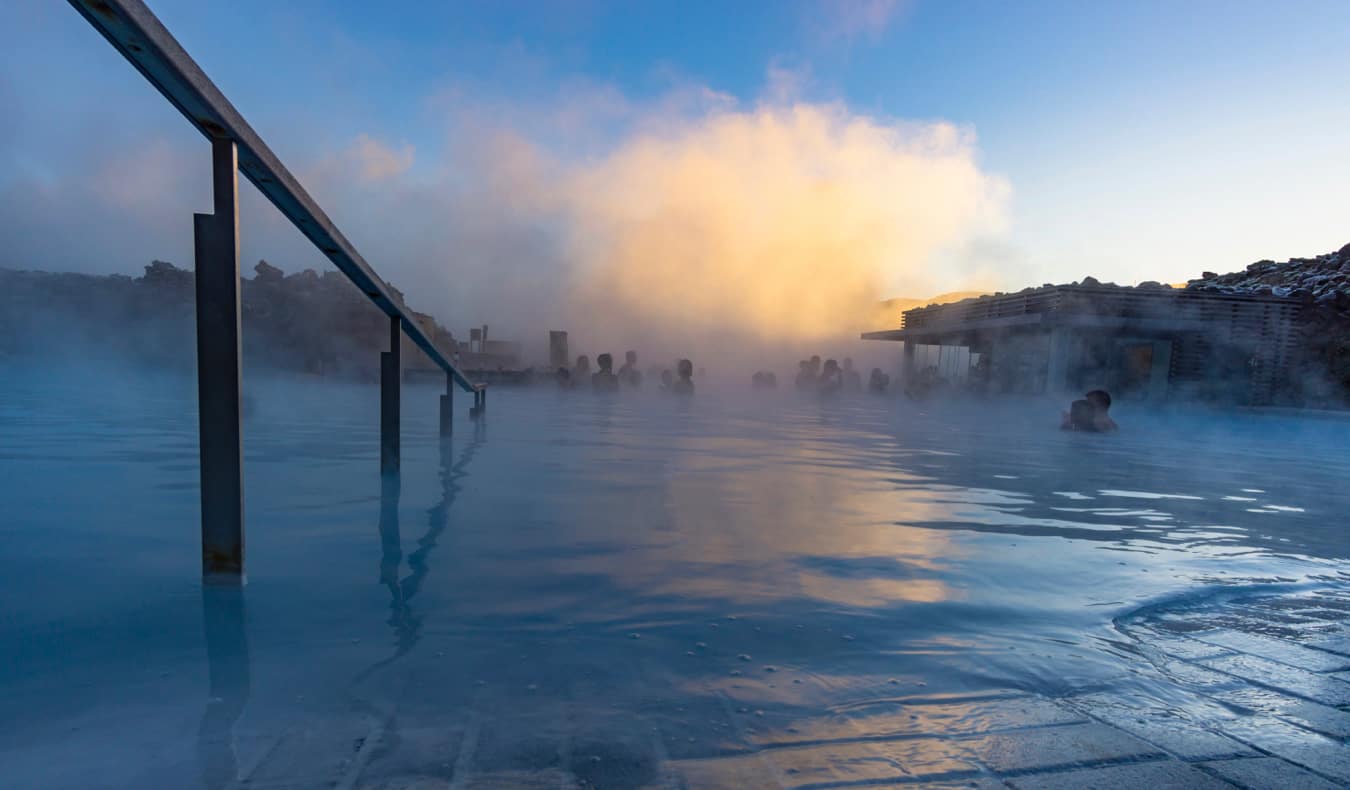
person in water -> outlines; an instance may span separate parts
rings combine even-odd
[[[1110,395],[1106,390],[1096,389],[1086,393],[1084,397],[1094,408],[1094,415],[1093,422],[1097,430],[1103,432],[1109,432],[1118,430],[1118,426],[1109,415],[1109,411],[1112,400]]]
[[[843,374],[837,361],[829,358],[825,363],[819,379],[819,393],[823,395],[832,395],[838,393],[844,386]]]
[[[588,356],[584,355],[577,356],[576,364],[573,371],[572,378],[574,382],[583,384],[590,379],[590,361]]]
[[[641,386],[642,378],[642,372],[637,368],[638,356],[636,351],[630,350],[625,353],[625,363],[619,370],[618,375],[620,382],[626,386],[636,388]]]
[[[846,357],[843,361],[843,367],[842,372],[844,389],[850,392],[861,392],[862,386],[861,374],[855,370],[853,360]]]
[[[691,361],[687,359],[680,359],[677,365],[677,370],[678,378],[673,384],[672,390],[675,394],[688,396],[694,394],[694,383],[692,380],[693,370],[693,366]]]
[[[816,377],[811,370],[811,363],[807,360],[801,360],[799,363],[799,369],[795,381],[795,385],[798,390],[810,390],[815,388],[816,382]]]
[[[598,392],[613,392],[619,389],[619,379],[612,371],[613,358],[609,353],[603,353],[596,358],[599,369],[591,378],[593,389]]]
[[[1083,399],[1073,401],[1069,411],[1063,415],[1061,429],[1085,432],[1113,432],[1119,428],[1108,414],[1111,401],[1110,395],[1104,390],[1093,390],[1085,395]]]
[[[573,383],[570,370],[564,366],[559,366],[555,374],[555,379],[559,389],[572,389]]]
[[[890,376],[886,374],[879,368],[873,368],[869,376],[868,391],[874,394],[886,394],[890,384]]]
[[[769,389],[776,388],[777,384],[775,373],[768,371],[758,371],[752,375],[752,387],[756,389]]]

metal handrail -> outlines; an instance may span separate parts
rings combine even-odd
[[[389,318],[399,320],[403,332],[464,391],[477,392],[484,390],[484,384],[471,382],[418,324],[398,293],[381,279],[256,132],[141,0],[69,0],[72,6],[192,123],[209,140],[233,140],[238,150],[238,169]]]

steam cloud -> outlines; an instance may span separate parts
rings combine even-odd
[[[1009,191],[1005,181],[980,169],[973,134],[950,124],[904,122],[861,115],[840,104],[803,101],[791,80],[778,75],[761,102],[748,106],[696,85],[641,103],[605,86],[571,86],[536,101],[486,100],[470,91],[436,98],[428,106],[450,121],[443,150],[417,150],[409,142],[362,134],[309,159],[295,157],[302,180],[382,275],[461,336],[467,326],[491,323],[494,337],[522,339],[531,361],[541,360],[546,329],[569,329],[576,352],[642,350],[645,357],[726,357],[730,348],[778,364],[870,328],[880,299],[1002,284],[989,270]],[[190,224],[184,207],[209,211],[209,180],[199,141],[186,132],[118,153],[107,149],[62,177],[0,184],[1,228],[14,242],[4,265],[40,268],[113,268],[133,275],[153,257],[192,265]],[[241,192],[245,271],[263,257],[291,271],[328,264],[273,208],[247,186]],[[73,211],[91,218],[87,234],[76,236],[55,231]],[[145,165],[127,176],[126,160]]]
[[[727,108],[631,137],[601,159],[572,168],[561,196],[568,229],[566,252],[573,276],[572,304],[601,338],[641,337],[652,342],[671,335],[707,353],[724,344],[803,343],[857,334],[889,288],[931,294],[943,279],[925,270],[937,252],[999,228],[1007,186],[981,171],[976,162],[972,137],[947,124],[889,124],[852,114],[839,105],[784,103],[745,111]]]

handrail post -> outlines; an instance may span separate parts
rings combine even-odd
[[[240,584],[244,582],[244,552],[241,416],[241,357],[237,151],[234,141],[217,137],[211,141],[214,214],[194,214],[195,280],[201,506],[202,569],[205,583]]]
[[[401,387],[401,320],[396,316],[390,318],[390,350],[381,353],[381,445],[381,474],[398,473],[400,466],[400,409]]]
[[[453,373],[446,371],[446,392],[440,396],[440,437],[446,437],[451,436],[453,432],[453,396],[455,383]]]

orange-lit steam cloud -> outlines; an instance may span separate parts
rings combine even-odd
[[[1008,186],[979,167],[973,134],[946,123],[897,122],[858,115],[841,104],[798,101],[790,86],[751,108],[705,89],[677,91],[645,105],[604,90],[533,106],[453,100],[454,133],[445,163],[415,159],[409,147],[363,139],[313,180],[348,200],[349,223],[386,259],[424,262],[400,279],[420,307],[448,317],[454,329],[489,322],[499,337],[519,338],[541,355],[545,329],[569,329],[575,354],[638,348],[649,361],[679,356],[784,362],[809,353],[842,353],[840,340],[856,341],[858,330],[874,327],[881,299],[995,285],[984,250],[1001,229]]]
[[[851,114],[838,105],[789,103],[746,111],[727,108],[633,136],[600,160],[574,168],[563,191],[573,306],[596,338],[620,343],[626,337],[671,338],[708,352],[710,342],[751,344],[814,341],[850,335],[870,320],[880,299],[895,292],[930,294],[945,279],[926,270],[936,252],[998,228],[1007,186],[978,168],[972,137],[947,124],[889,124]]]

